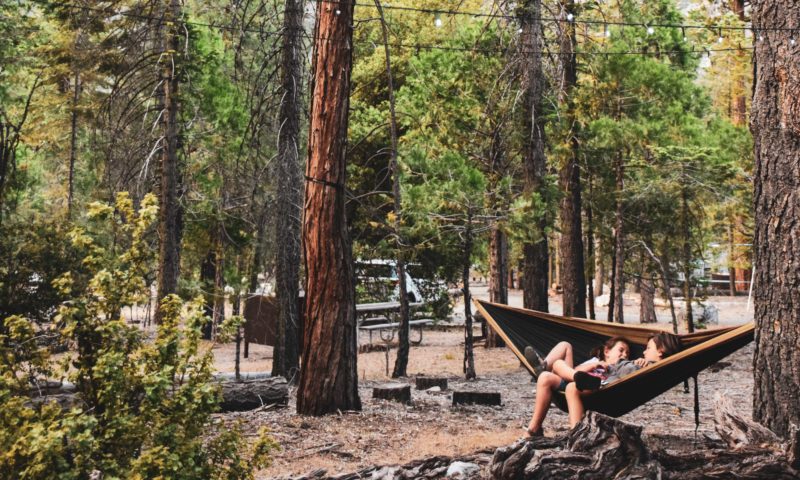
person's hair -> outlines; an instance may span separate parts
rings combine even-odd
[[[666,358],[682,350],[683,347],[681,339],[676,335],[666,332],[661,332],[651,336],[650,339],[653,340],[657,348],[662,354],[662,358]]]
[[[625,343],[630,351],[630,344],[629,340],[622,336],[614,336],[605,341],[603,344],[599,345],[590,351],[590,357],[596,357],[602,360],[605,360],[605,349],[611,349],[619,342]]]

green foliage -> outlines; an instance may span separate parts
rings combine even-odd
[[[220,392],[212,380],[212,352],[200,349],[201,325],[206,322],[200,301],[184,304],[176,295],[169,296],[162,301],[163,318],[152,341],[120,315],[122,307],[141,303],[148,291],[143,277],[152,253],[144,239],[157,214],[154,197],[147,194],[137,212],[128,194],[119,194],[115,205],[93,204],[89,210],[92,221],[87,229],[75,228],[70,235],[73,247],[81,251],[89,278],[85,289],[78,288],[74,274],[66,273],[54,282],[61,292],[73,297],[60,306],[57,319],[63,327],[60,334],[73,348],[60,360],[36,343],[37,329],[33,322],[18,316],[7,317],[0,341],[0,394],[4,407],[0,413],[0,478],[28,479],[61,478],[86,478],[93,472],[100,472],[108,478],[223,479],[252,479],[252,471],[237,429],[215,423],[211,415],[217,408]],[[54,403],[28,400],[28,393],[41,378],[65,378],[75,383],[81,401],[67,410]],[[266,456],[276,445],[267,437],[258,442],[258,457]],[[98,232],[114,235],[116,249],[108,249]],[[242,319],[233,317],[221,330],[233,331]]]
[[[50,321],[55,313],[58,305],[68,298],[60,293],[51,283],[66,270],[73,272],[76,278],[83,278],[81,259],[67,238],[67,225],[36,218],[26,223],[11,219],[0,226],[0,236],[3,240],[0,244],[0,318],[18,315],[40,323]]]

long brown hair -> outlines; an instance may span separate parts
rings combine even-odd
[[[599,345],[590,351],[590,357],[596,357],[602,360],[605,360],[605,349],[612,349],[618,342],[622,342],[626,344],[630,351],[630,344],[629,340],[622,336],[613,336],[604,342],[603,344]]]

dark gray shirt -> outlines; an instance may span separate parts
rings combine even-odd
[[[606,379],[601,383],[604,385],[613,382],[642,368],[635,364],[633,360],[622,360],[617,363],[609,366]],[[649,361],[648,365],[654,363]]]

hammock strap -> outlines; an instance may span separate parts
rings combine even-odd
[[[695,434],[698,430],[700,425],[699,415],[700,413],[699,398],[698,383],[698,379],[697,375],[693,375],[694,389],[694,404],[695,426]]]

